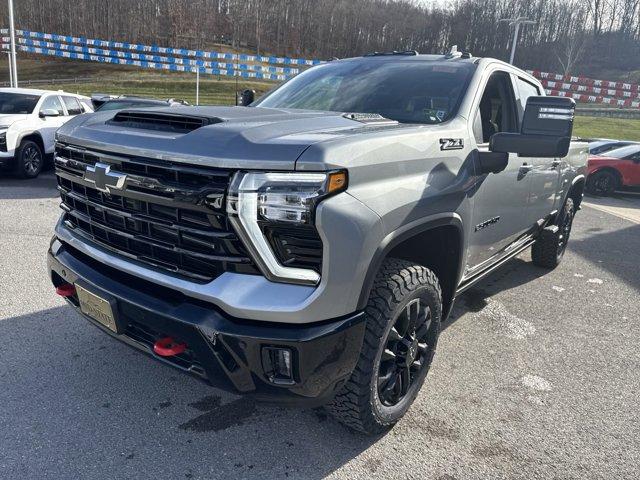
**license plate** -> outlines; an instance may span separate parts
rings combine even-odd
[[[93,293],[78,285],[75,285],[78,296],[81,311],[107,328],[114,332],[117,332],[117,326],[111,303],[107,300]]]

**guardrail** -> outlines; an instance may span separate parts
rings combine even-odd
[[[43,85],[60,84],[85,83],[95,82],[97,78],[93,77],[69,77],[65,78],[61,77],[59,78],[39,79],[21,80],[20,82],[21,86]],[[5,87],[11,87],[10,82],[4,81],[6,82],[0,82],[0,86]]]
[[[598,108],[589,107],[585,108],[577,108],[574,115],[581,116],[597,117],[616,118],[631,119],[640,121],[640,110],[632,109],[608,108]]]

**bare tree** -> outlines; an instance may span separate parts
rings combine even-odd
[[[559,61],[562,71],[586,73],[601,70],[640,71],[640,0],[449,0],[446,5],[429,1],[404,0],[110,0],[21,0],[15,4],[18,28],[47,32],[159,45],[216,50],[224,49],[219,44],[230,44],[244,51],[315,58],[345,57],[376,51],[414,49],[424,52],[443,52],[454,43],[474,54],[507,59],[507,47],[512,34],[507,25],[497,23],[500,18],[526,16],[537,21],[536,25],[525,29],[519,42],[518,65],[529,68],[556,69]],[[6,2],[0,0],[0,26],[7,23]],[[588,45],[589,55],[584,54]]]

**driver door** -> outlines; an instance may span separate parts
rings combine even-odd
[[[530,174],[531,169],[526,159],[519,159],[516,154],[509,154],[509,161],[506,169],[498,173],[483,174],[478,176],[477,188],[472,198],[473,203],[471,232],[469,242],[470,247],[464,276],[468,278],[479,272],[510,251],[525,234],[533,222],[529,215],[528,206],[531,179]],[[493,72],[487,81],[482,96],[474,109],[473,131],[477,146],[478,155],[489,151],[489,141],[492,135],[499,132],[519,132],[518,116],[512,80],[509,73],[497,70]],[[481,170],[476,162],[476,173]]]
[[[626,157],[620,162],[621,164],[618,169],[622,171],[623,177],[623,185],[628,186],[640,186],[640,151],[639,151]]]

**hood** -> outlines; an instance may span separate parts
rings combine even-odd
[[[245,107],[163,107],[159,108],[135,109],[116,112],[111,111],[79,116],[58,129],[58,140],[88,148],[123,154],[129,154],[170,161],[228,168],[268,169],[293,170],[298,157],[312,144],[342,135],[366,131],[371,128],[396,127],[398,123],[370,116],[348,116],[342,113]]]
[[[594,163],[606,163],[611,162],[620,161],[621,159],[614,157],[609,157],[605,155],[592,155],[588,157],[588,162],[589,164]]]
[[[0,127],[5,127],[9,126],[15,122],[18,121],[26,120],[29,116],[25,114],[0,114]]]

